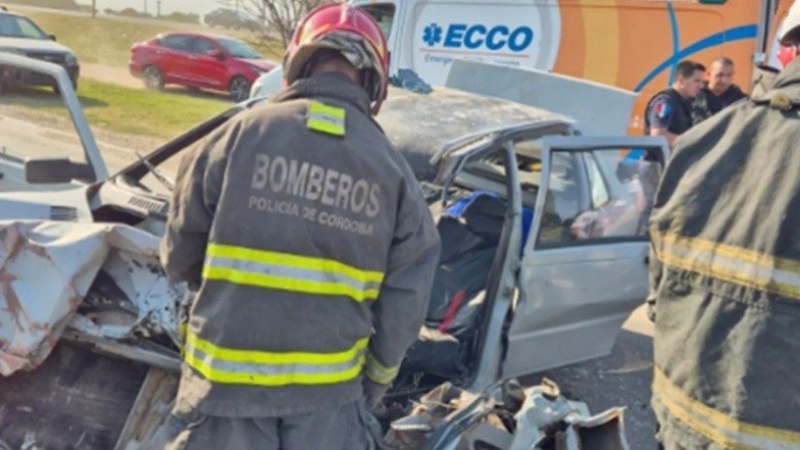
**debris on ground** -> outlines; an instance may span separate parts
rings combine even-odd
[[[474,394],[445,383],[423,396],[407,416],[392,422],[385,441],[399,450],[431,450],[435,449],[474,450],[628,450],[624,430],[623,408],[614,408],[592,416],[586,403],[571,401],[562,396],[557,385],[546,378],[541,385],[525,389],[515,380],[505,383],[493,393]]]

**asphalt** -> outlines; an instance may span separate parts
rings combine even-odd
[[[570,399],[586,402],[592,413],[599,413],[609,408],[624,407],[624,412],[626,436],[631,450],[654,450],[658,447],[654,435],[656,423],[654,415],[650,406],[651,386],[653,369],[653,355],[652,344],[653,326],[646,316],[646,308],[642,306],[634,312],[623,327],[611,355],[605,357],[527,377],[521,380],[526,385],[538,384],[542,378],[546,377],[556,382],[565,396]]]

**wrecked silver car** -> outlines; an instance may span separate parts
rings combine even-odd
[[[410,163],[422,185],[442,238],[442,251],[425,324],[386,400],[385,431],[397,433],[403,417],[414,416],[413,403],[437,387],[450,386],[481,398],[453,408],[451,420],[421,425],[429,448],[450,448],[436,439],[449,435],[448,445],[467,441],[466,430],[485,423],[488,413],[466,424],[455,420],[475,408],[519,415],[536,391],[519,396],[516,410],[497,400],[504,380],[609,354],[624,320],[646,298],[647,218],[651,196],[667,153],[663,139],[580,136],[578,124],[558,114],[498,99],[438,88],[426,95],[393,88],[379,118],[382,128]],[[169,207],[170,165],[185,150],[238,113],[268,100],[252,99],[211,118],[110,176],[64,71],[52,65],[0,53],[0,64],[35,70],[56,78],[80,139],[81,154],[64,157],[62,149],[36,147],[30,156],[20,158],[28,144],[20,139],[0,143],[0,173],[0,312],[0,420],[0,438],[13,449],[27,443],[47,449],[136,448],[166,413],[176,388],[181,344],[177,325],[192,296],[185,286],[170,286],[158,262],[157,248]],[[588,408],[552,419],[562,423],[611,424],[619,415],[589,420]],[[494,428],[519,437],[521,420],[496,422]],[[544,436],[533,435],[513,448],[530,448]],[[468,448],[512,448],[512,437],[498,435],[504,446]]]

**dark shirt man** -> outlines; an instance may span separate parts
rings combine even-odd
[[[677,68],[677,77],[671,88],[661,91],[652,98],[647,106],[645,114],[645,135],[652,136],[665,136],[671,147],[675,138],[692,127],[692,102],[702,88],[705,69],[703,65],[689,60],[685,60],[680,62]]]
[[[693,122],[695,125],[710,117],[720,111],[724,108],[747,96],[739,87],[732,83],[734,72],[734,65],[731,59],[721,57],[712,62],[706,75],[706,85],[700,92],[695,100],[693,110]]]

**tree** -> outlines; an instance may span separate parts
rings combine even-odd
[[[279,38],[284,47],[288,46],[290,40],[297,22],[302,17],[308,12],[319,5],[330,2],[330,0],[219,0],[222,5],[235,9],[257,19],[262,25],[257,32],[260,40]]]

